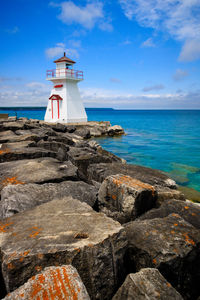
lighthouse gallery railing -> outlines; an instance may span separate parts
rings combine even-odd
[[[83,71],[76,70],[72,69],[54,69],[52,70],[47,70],[46,73],[46,77],[49,78],[66,78],[79,79],[83,79]]]

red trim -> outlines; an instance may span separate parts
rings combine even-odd
[[[55,85],[54,88],[60,88],[64,86],[61,84],[59,85]]]
[[[58,112],[58,120],[60,116],[59,107],[59,100],[57,100],[57,104]]]
[[[53,101],[51,101],[52,113],[52,120],[53,118]]]
[[[63,99],[60,95],[54,94],[50,96],[49,100],[63,100]]]

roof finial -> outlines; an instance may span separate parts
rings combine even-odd
[[[65,58],[66,54],[64,51],[64,56]]]

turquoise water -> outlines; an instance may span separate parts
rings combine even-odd
[[[122,126],[126,132],[125,136],[110,138],[99,138],[97,142],[106,149],[127,160],[127,162],[146,166],[162,170],[169,173],[175,179],[178,184],[195,189],[200,191],[200,110],[161,110],[163,111],[155,110],[149,111],[141,110],[124,110],[102,109],[87,109],[88,120],[102,121],[109,120],[113,125],[118,124]],[[17,116],[24,116],[31,118],[44,119],[45,108],[33,109],[29,108],[25,110],[16,110]],[[14,110],[7,111],[0,108],[0,113],[8,112],[11,115],[16,115]]]

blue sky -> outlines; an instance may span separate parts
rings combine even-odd
[[[77,1],[19,0],[11,0],[9,1],[1,1],[0,17],[0,33],[1,37],[0,54],[1,59],[0,80],[0,106],[43,106],[47,105],[51,84],[45,80],[46,70],[54,68],[53,60],[62,56],[64,51],[77,62],[74,68],[84,71],[84,81],[79,84],[81,95],[86,107],[108,107],[130,109],[200,109],[200,0],[184,0],[180,1],[170,0],[125,0],[89,1],[81,0]]]

